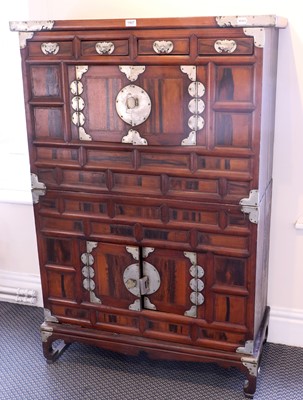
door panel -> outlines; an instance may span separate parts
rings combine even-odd
[[[180,65],[164,66],[129,66],[90,65],[86,66],[68,66],[68,73],[70,88],[70,103],[72,136],[74,140],[90,140],[100,142],[128,143],[150,145],[179,145],[193,136],[199,135],[199,144],[205,144],[204,124],[205,104],[204,100],[205,82],[197,82],[196,66],[185,67]],[[137,67],[139,72],[133,73]],[[206,67],[199,67],[202,71]],[[205,71],[200,75],[205,76]],[[135,132],[136,139],[132,136]],[[194,144],[190,141],[186,144]]]
[[[83,265],[82,270],[84,295],[86,301],[104,306],[126,309],[139,298],[140,301],[139,293],[128,290],[123,280],[125,269],[131,266],[136,275],[132,278],[139,277],[139,251],[137,247],[103,243],[99,242],[86,242],[87,251],[82,254],[81,259]]]
[[[156,310],[169,313],[193,317],[197,317],[197,310],[204,302],[204,298],[203,294],[204,284],[203,280],[204,274],[203,266],[199,266],[199,272],[197,272],[197,257],[196,253],[184,252],[176,250],[158,249],[153,250],[144,259],[144,264],[148,263],[156,268],[159,274],[161,284],[158,290],[145,296],[144,302],[147,302],[146,297],[148,298],[148,303],[151,303]],[[198,261],[202,262],[202,254]]]

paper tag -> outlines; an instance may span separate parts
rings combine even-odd
[[[128,27],[135,27],[137,24],[135,19],[129,20],[131,19],[127,19],[126,21],[125,19],[125,26]]]
[[[237,25],[246,25],[247,23],[248,22],[246,17],[238,17],[237,20]]]

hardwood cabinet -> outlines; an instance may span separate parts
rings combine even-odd
[[[46,320],[41,325],[43,347],[46,360],[53,361],[71,342],[78,341],[133,355],[143,351],[152,357],[199,362],[215,362],[221,365],[237,367],[246,374],[245,395],[251,398],[255,390],[259,364],[268,325],[267,284],[272,158],[278,30],[286,26],[285,19],[272,16],[213,17],[158,19],[11,22],[11,29],[20,33],[25,102],[35,216]],[[53,342],[59,339],[64,341],[63,348],[54,350]]]

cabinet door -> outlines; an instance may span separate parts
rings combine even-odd
[[[192,317],[197,317],[197,308],[204,303],[203,291],[204,287],[204,270],[202,266],[197,264],[197,253],[175,250],[157,249],[149,247],[140,248],[135,246],[127,246],[94,242],[86,242],[86,250],[81,257],[82,263],[83,287],[87,293],[85,295],[86,300],[92,303],[138,311],[145,309]]]
[[[155,267],[160,280],[158,289],[155,291],[149,291],[144,297],[144,304],[145,308],[173,314],[189,316],[190,317],[197,317],[197,311],[199,306],[203,305],[204,301],[203,288],[204,290],[204,269],[202,265],[198,265],[197,254],[192,252],[185,252],[177,250],[157,249],[143,248],[143,273],[145,269],[148,277],[148,271]]]
[[[71,127],[73,140],[91,140],[95,142],[105,142],[147,145],[169,145],[196,144],[196,136],[200,136],[198,142],[202,143],[202,132],[204,121],[205,67],[199,67],[201,76],[204,82],[197,81],[197,66],[167,65],[129,66],[121,65],[98,65],[76,66],[68,66],[68,75],[70,87],[70,99]]]
[[[138,288],[133,287],[133,290],[129,290],[127,285],[131,286],[132,282],[137,282],[140,278],[139,249],[138,247],[120,245],[116,244],[86,241],[86,251],[82,253],[81,258],[83,265],[82,269],[83,287],[83,297],[86,302],[117,308],[128,309],[130,305],[136,301],[139,295]],[[125,269],[131,270],[128,283],[124,281]]]

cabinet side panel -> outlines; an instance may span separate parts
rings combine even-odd
[[[276,76],[277,76],[277,60],[278,30],[272,29],[265,29],[266,38],[263,53],[262,97],[262,110],[261,127],[260,144],[259,179],[260,217],[260,221],[258,227],[256,274],[255,311],[254,326],[255,336],[261,324],[267,302],[268,268],[269,244],[270,222],[272,182],[273,147],[274,137],[275,111]]]
[[[268,278],[268,260],[269,248],[270,226],[271,199],[272,191],[272,182],[270,182],[261,202],[259,211],[260,213],[260,220],[258,226],[257,246],[256,269],[256,280],[255,303],[254,333],[257,334],[261,324],[267,304]]]
[[[263,65],[262,88],[262,109],[260,149],[259,185],[259,194],[261,199],[267,187],[270,183],[272,178],[273,148],[275,121],[275,98],[276,88],[277,64],[278,30],[270,29],[266,29],[266,35],[265,46],[263,52]]]

